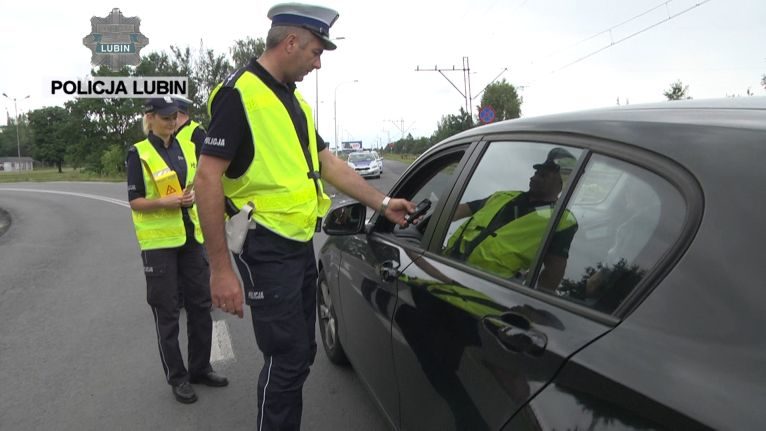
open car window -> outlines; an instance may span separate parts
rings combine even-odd
[[[450,224],[442,241],[440,253],[449,259],[501,278],[521,283],[525,282],[530,271],[534,269],[536,257],[546,236],[557,202],[573,171],[582,152],[580,149],[538,142],[510,142],[498,141],[490,143],[468,182],[456,208],[451,213]],[[553,235],[558,247],[567,247],[577,223],[570,223]]]
[[[431,160],[421,163],[417,169],[409,173],[407,178],[396,191],[395,196],[408,199],[417,204],[427,198],[432,202],[430,208],[417,224],[412,224],[404,228],[398,226],[381,217],[378,221],[375,231],[383,233],[392,233],[395,237],[421,244],[427,227],[439,205],[442,199],[447,195],[457,173],[457,169],[465,153],[465,148],[450,151],[446,154],[434,156]]]

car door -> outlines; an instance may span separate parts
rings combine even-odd
[[[683,169],[666,160],[624,150],[619,155],[651,163],[652,170],[609,155],[592,153],[566,208],[577,217],[580,228],[571,245],[566,273],[553,293],[559,297],[599,312],[623,318],[656,286],[660,272],[669,270],[669,265],[692,236],[701,215],[701,194]],[[669,385],[668,374],[679,374],[667,360],[683,363],[680,380],[700,382],[694,373],[700,369],[698,365],[679,356],[677,352],[697,343],[708,347],[704,339],[691,342],[678,337],[679,325],[667,325],[665,321],[674,302],[654,299],[663,312],[648,312],[643,322],[633,314],[615,329],[572,356],[557,374],[555,379],[534,397],[504,428],[508,430],[541,429],[708,429],[692,417],[688,417],[664,402],[683,404],[682,397],[690,392],[681,385]],[[657,289],[672,289],[679,286],[662,286]],[[694,308],[693,301],[683,303]],[[661,344],[667,337],[673,341]]]
[[[357,373],[369,388],[391,423],[398,424],[399,410],[398,388],[391,353],[391,321],[396,304],[397,284],[397,275],[422,253],[427,223],[402,229],[376,214],[372,219],[367,232],[346,237],[339,269],[340,299],[346,336],[342,340],[345,350]],[[432,202],[432,206],[425,216],[426,221],[435,208],[441,206],[440,199],[451,188],[458,165],[465,151],[465,146],[447,150],[445,156],[440,156],[437,162],[421,164],[418,168],[409,170],[391,196],[411,198],[418,201],[428,197]]]
[[[570,187],[587,153],[573,145],[553,144],[529,139],[493,139],[482,144],[470,167],[464,169],[449,197],[441,208],[427,251],[401,272],[398,285],[398,298],[393,318],[393,354],[401,401],[401,430],[475,430],[498,429],[538,391],[550,381],[569,356],[610,329],[608,319],[583,319],[570,304],[555,295],[531,287],[561,271],[576,223],[571,214],[563,211]],[[561,154],[568,154],[568,175],[563,174],[563,162],[550,181],[549,200],[538,201],[537,174],[552,159]],[[492,222],[502,218],[499,214],[512,214],[513,223],[492,227]],[[481,256],[455,252],[463,241]],[[546,244],[556,250],[556,260],[541,256]],[[500,209],[492,216],[480,214],[496,207]],[[487,246],[496,238],[503,239],[495,246]],[[484,218],[482,227],[475,223]]]

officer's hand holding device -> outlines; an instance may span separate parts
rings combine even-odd
[[[426,212],[430,209],[432,202],[427,198],[418,203],[413,213],[404,216],[406,224],[416,224],[420,217],[426,214]]]

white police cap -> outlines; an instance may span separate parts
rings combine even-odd
[[[339,17],[338,12],[332,9],[324,7],[299,3],[283,3],[273,6],[267,13],[268,18],[272,20],[272,27],[279,26],[292,26],[305,28],[321,39],[326,50],[332,50],[336,49],[336,45],[332,42],[329,36],[329,29]]]

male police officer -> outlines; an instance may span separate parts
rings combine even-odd
[[[180,141],[189,141],[194,143],[196,155],[198,159],[206,134],[204,128],[198,123],[190,118],[189,113],[190,107],[194,103],[190,100],[179,96],[175,96],[174,100],[178,110],[176,125],[176,132],[175,137]]]
[[[310,107],[296,89],[295,82],[300,81],[310,72],[321,67],[320,57],[324,51],[337,48],[329,37],[329,29],[338,17],[338,12],[324,7],[292,3],[274,6],[267,13],[273,24],[267,36],[265,53],[231,75],[211,95],[209,102],[211,113],[210,129],[203,148],[195,187],[211,265],[211,289],[214,306],[243,317],[243,294],[229,257],[224,232],[224,195],[238,208],[253,203],[253,229],[249,230],[242,252],[235,256],[251,311],[256,339],[265,360],[258,383],[258,429],[299,430],[302,410],[302,388],[315,355],[316,267],[312,239],[321,219],[329,209],[330,201],[323,191],[321,176],[346,194],[381,212],[392,222],[405,225],[404,216],[414,210],[414,204],[403,199],[391,199],[370,186],[345,163],[331,154],[316,130]]]

